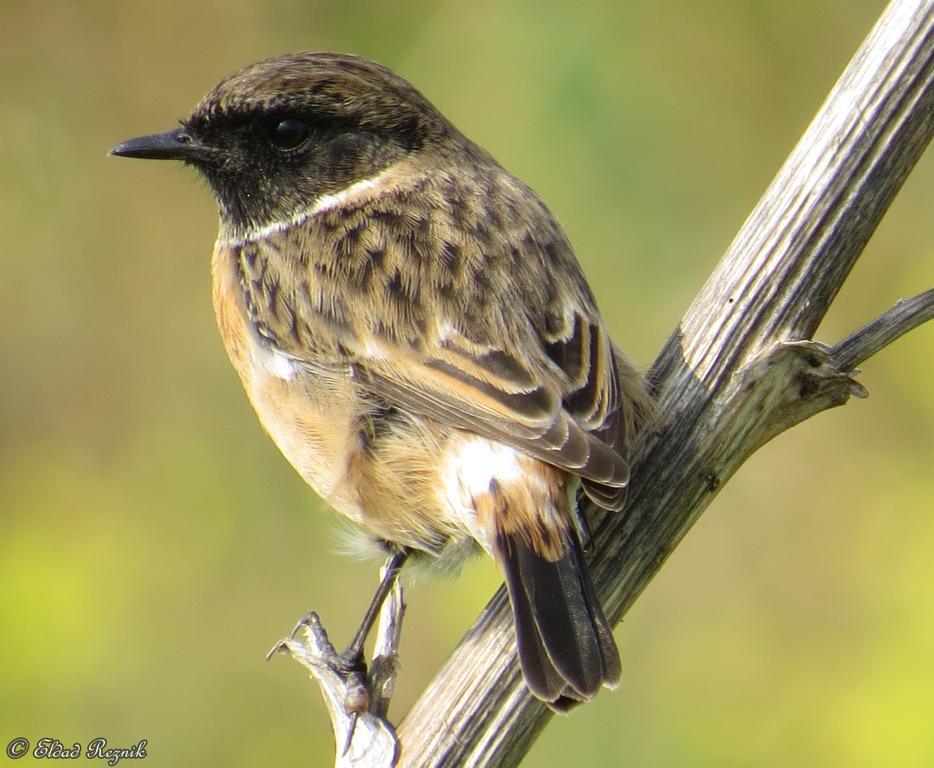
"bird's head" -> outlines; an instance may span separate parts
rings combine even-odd
[[[360,57],[335,53],[307,52],[285,55],[254,64],[218,83],[177,129],[124,142],[110,151],[115,156],[180,160],[197,168],[209,183],[217,198],[226,224],[234,230],[247,231],[284,222],[306,211],[325,196],[337,194],[356,183],[377,178],[382,171],[415,155],[455,149],[465,140],[414,86],[385,67]]]

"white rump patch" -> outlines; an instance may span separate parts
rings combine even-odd
[[[520,478],[522,474],[518,461],[519,455],[514,448],[477,436],[471,436],[456,447],[448,457],[448,472],[452,472],[464,489],[473,496],[489,492],[492,479],[505,484]]]
[[[524,473],[520,460],[525,457],[513,448],[479,436],[463,434],[443,457],[442,486],[442,496],[456,518],[487,551],[491,551],[490,533],[479,525],[473,499],[489,493],[492,481],[505,485],[522,478]]]

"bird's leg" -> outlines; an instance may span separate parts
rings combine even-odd
[[[407,550],[393,550],[384,567],[380,584],[352,641],[345,651],[337,653],[330,642],[317,614],[309,613],[296,626],[289,637],[276,644],[267,655],[267,660],[277,652],[287,653],[306,667],[320,687],[332,720],[341,758],[352,753],[355,735],[362,730],[364,734],[359,740],[369,752],[388,755],[392,759],[386,765],[394,764],[399,745],[393,728],[386,717],[397,667],[396,653],[404,610],[401,588],[396,579],[409,554]],[[380,628],[375,650],[374,667],[369,673],[363,655],[363,645],[379,617]]]
[[[383,577],[357,631],[348,647],[337,657],[336,662],[346,673],[364,673],[366,667],[363,656],[363,647],[379,614],[381,608],[392,588],[399,573],[409,554],[409,549],[400,549],[392,552],[385,565]]]

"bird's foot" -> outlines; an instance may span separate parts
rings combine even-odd
[[[298,622],[289,636],[278,643],[267,653],[267,660],[277,653],[286,653],[308,669],[321,690],[331,718],[337,744],[337,766],[394,766],[397,758],[398,746],[394,728],[386,717],[398,667],[397,652],[404,609],[401,586],[397,580],[382,607],[377,628],[374,656],[369,666],[356,642],[343,652],[336,652],[317,614],[309,613]]]

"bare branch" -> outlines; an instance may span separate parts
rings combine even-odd
[[[896,0],[889,5],[661,353],[650,375],[659,397],[659,418],[638,448],[627,515],[595,518],[591,568],[597,589],[614,622],[624,614],[726,480],[765,441],[805,419],[866,391],[849,377],[850,361],[863,359],[875,349],[866,343],[831,350],[810,340],[866,242],[934,133],[934,4],[929,0]],[[515,658],[510,615],[504,591],[500,590],[398,729],[403,766],[512,766],[519,762],[551,714],[525,690]]]
[[[267,659],[278,653],[285,653],[304,666],[319,686],[331,719],[336,745],[336,768],[389,768],[396,764],[400,746],[393,727],[386,717],[398,669],[398,649],[405,606],[400,578],[396,578],[380,610],[373,658],[367,675],[345,669],[341,655],[336,652],[316,614],[310,613],[298,624],[289,637],[282,640],[267,654]],[[388,569],[388,564],[380,572],[381,584]]]
[[[857,366],[909,331],[934,318],[934,288],[914,297],[899,300],[894,306],[878,317],[843,340],[831,350],[831,355],[837,367],[843,371],[852,371]]]
[[[399,667],[398,654],[405,608],[401,578],[396,578],[389,594],[381,609],[379,622],[377,626],[373,660],[370,665],[369,675],[372,700],[370,704],[370,711],[377,717],[386,719],[391,698],[395,691],[395,683]]]

